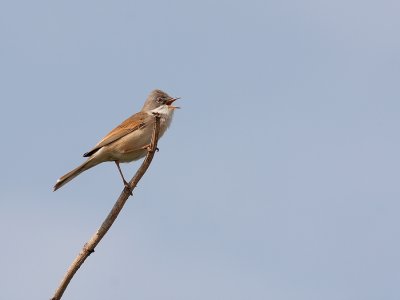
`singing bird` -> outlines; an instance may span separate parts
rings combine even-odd
[[[151,142],[154,122],[154,114],[160,115],[160,125],[159,138],[163,135],[171,123],[174,112],[177,107],[172,105],[178,98],[171,97],[166,93],[157,89],[150,93],[141,110],[124,121],[110,132],[92,149],[83,155],[87,160],[82,164],[57,180],[53,190],[55,191],[70,181],[83,172],[101,163],[114,160],[125,186],[130,187],[124,177],[120,167],[120,163],[131,162],[142,158],[146,155]]]

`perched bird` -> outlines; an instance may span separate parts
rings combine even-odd
[[[131,116],[110,132],[92,149],[84,154],[83,156],[88,158],[85,162],[73,170],[58,179],[53,190],[55,191],[83,172],[101,163],[108,161],[115,161],[125,186],[130,187],[123,175],[119,163],[130,162],[143,158],[146,155],[151,142],[154,122],[154,114],[160,115],[160,125],[159,138],[163,135],[171,123],[174,111],[177,107],[172,105],[175,100],[180,99],[171,97],[166,93],[160,90],[155,90],[150,93],[141,110],[141,111]]]

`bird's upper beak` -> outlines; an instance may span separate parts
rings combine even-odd
[[[180,107],[173,106],[172,103],[181,98],[179,97],[175,97],[177,98],[170,98],[166,103],[169,107],[170,108],[175,109],[179,109]]]

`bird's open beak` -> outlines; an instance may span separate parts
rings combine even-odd
[[[170,98],[166,103],[169,107],[170,108],[175,109],[179,109],[180,107],[173,106],[172,103],[181,98],[179,97],[175,98]]]

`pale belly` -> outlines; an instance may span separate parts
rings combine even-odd
[[[146,156],[147,152],[147,148],[150,144],[153,130],[153,126],[148,126],[140,130],[135,131],[129,134],[110,144],[103,147],[96,153],[98,157],[101,156],[106,160],[111,161],[127,162],[131,162],[142,158]],[[160,134],[160,138],[164,133],[166,129],[166,124],[161,123]]]

